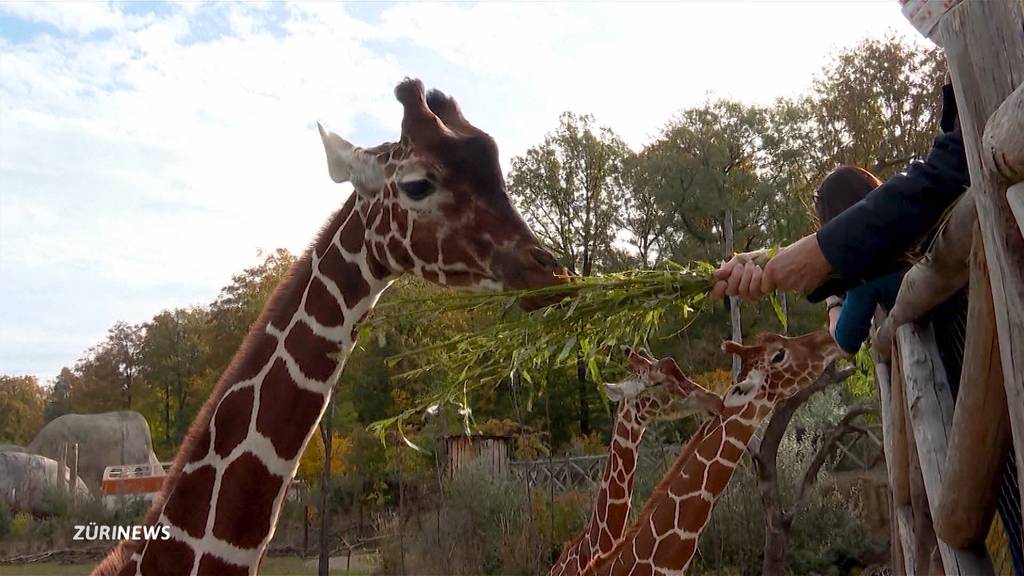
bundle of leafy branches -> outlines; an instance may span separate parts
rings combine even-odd
[[[485,293],[446,293],[426,298],[405,298],[382,303],[365,329],[369,332],[405,325],[431,323],[444,314],[467,312],[494,320],[490,325],[472,328],[435,344],[402,352],[387,358],[391,367],[402,366],[403,360],[418,358],[417,367],[399,374],[399,378],[436,373],[438,385],[417,400],[411,409],[370,425],[382,438],[389,429],[396,428],[401,435],[402,423],[413,416],[451,403],[458,406],[468,429],[471,423],[470,392],[485,386],[493,386],[516,375],[528,409],[536,392],[543,392],[546,375],[563,368],[583,366],[594,383],[605,377],[621,375],[624,370],[621,346],[644,347],[651,339],[672,337],[659,331],[672,314],[683,330],[702,307],[713,282],[713,267],[705,262],[687,266],[670,263],[659,268],[577,278],[569,284],[538,289]],[[519,304],[525,300],[546,299],[561,298],[557,303],[528,313]]]

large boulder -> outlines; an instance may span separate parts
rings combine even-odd
[[[151,463],[156,463],[157,459],[153,453],[149,425],[142,415],[133,411],[123,411],[89,415],[68,414],[55,419],[46,425],[26,448],[30,452],[58,460],[64,445],[78,443],[78,474],[92,490],[97,492],[106,466]]]
[[[22,511],[38,514],[47,513],[46,498],[47,493],[65,492],[69,477],[69,471],[65,470],[63,482],[59,482],[58,462],[40,455],[7,450],[0,452],[0,500],[16,511]],[[85,483],[79,477],[76,487],[77,497],[81,502],[92,497]]]
[[[26,449],[20,446],[12,444],[0,444],[0,452],[5,452],[9,451],[14,452],[22,452],[22,453],[26,452]]]

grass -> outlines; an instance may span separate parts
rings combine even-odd
[[[88,575],[96,563],[74,564],[62,564],[54,562],[44,562],[21,565],[0,565],[0,576],[81,576]],[[260,572],[261,576],[301,576],[317,574],[317,565],[315,561],[311,562],[293,557],[272,557],[264,560]],[[345,559],[341,557],[338,567],[332,567],[330,574],[336,576],[369,576],[372,572],[372,567],[354,557],[352,563],[353,569],[350,573],[345,571]]]

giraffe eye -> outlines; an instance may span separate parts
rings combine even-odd
[[[785,358],[786,353],[785,350],[779,350],[771,357],[770,362],[773,364],[778,364],[782,362]]]
[[[421,179],[398,183],[399,187],[406,196],[415,201],[422,200],[434,192],[437,189],[433,182],[427,179]]]

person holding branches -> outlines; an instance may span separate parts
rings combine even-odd
[[[907,254],[922,246],[942,222],[944,215],[969,187],[969,173],[953,90],[947,75],[940,124],[941,131],[924,161],[913,161],[905,171],[880,184],[868,172],[844,165],[828,175],[815,194],[814,203],[821,228],[778,251],[762,268],[755,260],[754,253],[738,254],[715,270],[711,298],[720,299],[728,295],[753,303],[776,290],[805,293],[811,302],[827,301],[830,331],[842,349],[849,354],[856,353],[866,337],[875,305],[891,308],[908,265]],[[966,300],[963,291],[930,313],[954,403],[959,389],[963,350],[963,328],[966,324]],[[999,483],[996,507],[1005,529],[1016,576],[1024,576],[1024,540],[1014,455],[1011,449]]]

